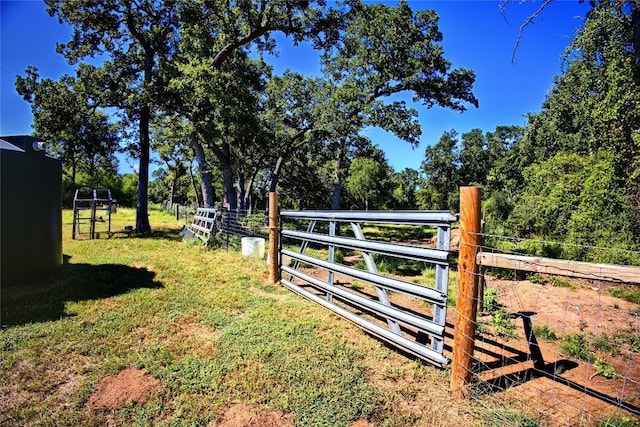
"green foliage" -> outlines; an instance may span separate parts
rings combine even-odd
[[[459,136],[455,131],[445,133],[437,144],[427,149],[422,169],[428,177],[425,186],[419,190],[419,203],[426,208],[457,208],[452,203],[458,185],[478,184],[484,187],[484,208],[487,233],[529,239],[508,248],[488,237],[487,244],[497,244],[498,249],[534,255],[606,263],[640,265],[640,207],[638,203],[640,168],[640,104],[636,102],[640,87],[640,68],[636,66],[637,53],[633,41],[632,18],[621,2],[597,2],[566,52],[563,73],[556,78],[552,89],[540,112],[530,115],[526,129],[496,128],[495,132],[483,135],[475,130]]]
[[[607,292],[611,295],[615,297],[620,298],[632,303],[640,303],[640,288],[633,286],[617,286],[608,288]]]
[[[132,207],[136,205],[137,198],[138,176],[135,174],[128,174],[123,177],[122,182],[122,188],[120,194],[116,196],[119,204],[123,206]]]
[[[612,351],[614,347],[614,343],[609,335],[603,332],[594,337],[592,344],[593,348],[598,351],[608,353]]]
[[[486,313],[492,313],[497,310],[499,306],[498,301],[497,290],[494,288],[485,288],[483,298],[483,311]]]
[[[551,276],[549,279],[549,284],[550,284],[555,287],[569,288],[573,290],[575,289],[575,285],[572,284],[572,283],[565,279],[560,278],[556,276]]]
[[[552,342],[557,340],[558,338],[553,329],[547,324],[542,325],[534,325],[533,330],[534,336],[545,341]]]
[[[636,427],[640,426],[640,422],[637,418],[633,417],[624,416],[617,413],[610,416],[608,419],[598,422],[597,427]]]
[[[495,311],[491,319],[491,325],[493,329],[494,334],[498,336],[511,338],[515,338],[515,325],[510,317],[510,313],[506,310],[501,308]]]
[[[595,354],[589,347],[589,343],[587,339],[583,334],[576,333],[574,334],[569,334],[563,335],[560,346],[560,351],[568,356],[591,363],[594,360]]]
[[[608,379],[614,379],[618,377],[618,375],[615,369],[612,365],[605,361],[600,359],[596,359],[593,364],[593,366],[597,373]]]
[[[618,247],[626,249],[634,249],[631,238],[638,228],[633,213],[629,211],[631,204],[629,196],[621,192],[619,181],[613,174],[615,170],[611,153],[601,152],[598,157],[587,157],[576,154],[561,153],[542,163],[533,165],[524,171],[525,186],[507,223],[519,235],[530,237],[539,236],[539,239],[564,240],[571,245],[562,245],[533,242],[530,246],[518,245],[518,250],[532,255],[558,257],[599,262],[622,263],[629,261],[628,253],[617,251],[587,251],[587,246]]]
[[[349,170],[349,174],[345,182],[346,190],[362,203],[361,207],[367,210],[378,207],[379,208],[384,196],[389,193],[385,192],[390,175],[390,171],[387,163],[377,161],[371,158],[356,158],[351,163]]]
[[[633,324],[631,326],[617,333],[613,337],[613,341],[617,347],[626,347],[629,351],[634,352],[640,352],[640,337],[637,332]]]
[[[542,284],[542,285],[546,284],[546,281],[542,278],[540,274],[536,273],[526,274],[526,280],[527,280],[535,284]]]

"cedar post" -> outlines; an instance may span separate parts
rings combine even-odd
[[[482,242],[481,235],[481,189],[477,187],[460,187],[460,241],[458,271],[458,291],[456,309],[457,313],[455,325],[453,355],[451,379],[451,390],[460,394],[464,394],[466,385],[470,382],[476,329],[476,320],[477,311],[479,267],[476,263],[476,255],[479,251]]]
[[[279,245],[279,218],[278,195],[276,192],[269,192],[269,258],[270,262],[269,267],[269,279],[271,283],[276,284],[280,279]]]

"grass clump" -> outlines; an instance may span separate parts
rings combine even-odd
[[[609,294],[615,297],[620,298],[626,301],[633,303],[640,303],[640,291],[637,287],[625,286],[617,286],[608,289]]]
[[[534,325],[533,330],[534,336],[545,341],[550,342],[556,341],[558,338],[553,329],[547,324],[542,325]]]

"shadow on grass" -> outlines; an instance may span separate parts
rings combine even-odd
[[[3,286],[1,290],[0,307],[0,320],[3,327],[20,325],[35,322],[58,320],[68,315],[65,311],[65,303],[69,302],[107,298],[126,293],[134,289],[146,288],[153,289],[162,288],[162,284],[154,280],[156,274],[146,269],[117,264],[104,264],[98,265],[65,263],[53,271],[48,275],[7,287]]]
[[[110,235],[105,232],[96,233],[96,239],[151,239],[160,240],[177,241],[181,240],[180,230],[175,228],[165,228],[154,230],[148,233],[138,233],[132,230],[130,232],[123,229],[113,228]],[[89,235],[88,234],[84,234],[77,238],[80,240],[90,240]]]

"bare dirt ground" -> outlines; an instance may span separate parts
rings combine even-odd
[[[146,371],[134,368],[129,368],[119,372],[118,374],[104,377],[99,380],[96,385],[97,389],[89,398],[87,405],[94,408],[101,408],[110,410],[120,408],[129,403],[134,402],[143,403],[150,399],[153,395],[161,386],[161,382],[147,374]]]
[[[617,374],[616,378],[605,378],[592,364],[574,359],[562,353],[559,340],[549,342],[537,339],[545,364],[545,370],[550,376],[531,375],[526,381],[515,381],[516,386],[508,388],[498,394],[501,398],[519,401],[538,411],[553,425],[592,425],[615,414],[622,416],[639,417],[634,413],[622,410],[615,402],[622,402],[635,411],[640,411],[640,355],[614,343],[613,337],[622,333],[638,337],[638,305],[609,295],[607,289],[613,285],[608,283],[573,280],[570,287],[558,287],[534,283],[527,281],[502,280],[487,276],[486,287],[496,289],[499,303],[509,312],[532,312],[532,323],[539,326],[548,325],[559,338],[567,334],[583,334],[590,344],[589,350],[596,351],[592,342],[599,337],[610,343],[614,350],[608,354],[596,353],[595,359],[612,366]],[[532,362],[517,362],[518,351],[529,353],[522,321],[516,318],[516,338],[503,338],[484,334],[480,336],[476,357],[484,367],[478,375],[478,380],[490,383],[498,378],[509,381],[514,379],[514,374],[532,367]]]

